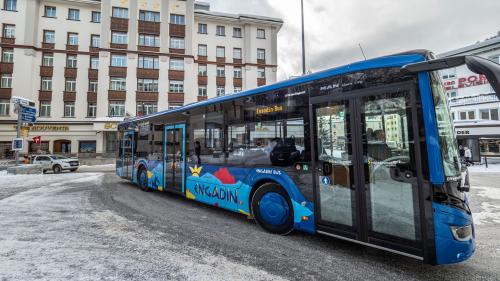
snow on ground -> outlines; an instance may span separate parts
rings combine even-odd
[[[487,173],[485,172],[494,173],[500,173],[500,164],[492,164],[488,165],[488,168],[486,168],[486,165],[482,164],[480,165],[475,165],[468,167],[469,172],[476,173]]]
[[[481,202],[480,209],[473,212],[474,223],[477,225],[488,224],[500,224],[500,188],[496,187],[477,187],[475,186],[471,188],[474,193],[474,198],[470,199],[472,200]],[[476,198],[481,197],[483,198]]]
[[[90,166],[86,165],[81,165],[78,170],[80,172],[112,172],[116,170],[116,165],[114,164],[106,164],[104,165],[94,165]]]

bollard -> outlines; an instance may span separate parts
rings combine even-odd
[[[484,157],[486,168],[488,168],[487,156]]]

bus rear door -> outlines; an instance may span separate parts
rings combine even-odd
[[[413,84],[408,83],[395,87],[385,87],[378,90],[363,90],[346,93],[338,96],[311,97],[312,128],[313,136],[311,143],[315,143],[315,175],[316,213],[318,232],[336,237],[418,258],[423,257],[423,244],[419,203],[419,183],[418,179],[421,175],[419,149],[415,144],[418,139],[418,128]]]
[[[123,140],[123,151],[122,155],[123,159],[122,158],[123,168],[123,173],[122,177],[128,179],[132,179],[134,164],[134,150],[135,150],[134,146],[135,132],[133,131],[127,131],[129,132],[125,132]]]
[[[164,165],[165,169],[164,186],[166,190],[182,193],[184,192],[185,180],[185,141],[186,137],[185,132],[185,124],[176,124],[174,125],[167,125],[165,128],[165,153],[164,157],[165,161]]]

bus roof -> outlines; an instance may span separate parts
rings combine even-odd
[[[166,115],[174,113],[178,113],[197,108],[225,102],[244,97],[252,96],[266,92],[294,86],[305,83],[326,78],[328,77],[370,69],[394,67],[400,67],[412,63],[420,62],[426,59],[430,53],[428,50],[415,50],[382,57],[357,62],[334,68],[329,69],[314,73],[283,81],[234,94],[227,95],[189,104],[178,108],[163,111],[144,116],[137,117],[122,121],[120,125],[138,122],[152,118]]]

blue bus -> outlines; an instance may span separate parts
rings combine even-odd
[[[500,65],[471,55],[436,60],[429,51],[417,50],[363,61],[238,93],[220,97],[153,114],[124,121],[118,125],[117,175],[133,182],[145,191],[152,190],[176,193],[187,198],[239,213],[255,220],[258,225],[269,232],[284,235],[294,230],[326,235],[419,259],[428,264],[445,264],[461,262],[471,257],[475,250],[474,226],[466,193],[469,189],[467,169],[460,162],[452,121],[438,70],[465,64],[473,71],[485,75],[497,93],[500,93]]]

